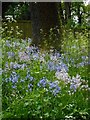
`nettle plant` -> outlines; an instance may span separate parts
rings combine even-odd
[[[71,70],[72,76],[69,73],[69,67],[70,63],[65,63],[66,58],[66,54],[61,54],[55,50],[52,49],[49,51],[46,50],[42,51],[37,47],[31,45],[32,40],[29,38],[25,40],[20,39],[13,37],[6,37],[1,38],[2,42],[2,94],[2,102],[3,118],[10,118],[8,119],[14,118],[18,118],[23,119],[21,118],[30,119],[28,118],[35,119],[33,118],[40,119],[45,119],[49,118],[54,119],[62,118],[83,119],[89,119],[88,106],[88,92],[90,89],[88,85],[88,79],[86,80],[82,79],[82,77],[77,73],[74,77],[73,74]],[[72,55],[74,54],[69,54]]]

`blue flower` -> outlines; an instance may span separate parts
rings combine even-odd
[[[6,40],[6,45],[7,47],[11,47],[10,41]]]
[[[6,62],[5,67],[8,68],[9,68],[8,62]]]
[[[56,87],[57,86],[56,82],[49,82],[49,88],[52,89]]]
[[[20,82],[25,82],[24,78],[23,80],[22,78]]]
[[[21,67],[22,66],[16,63],[13,65],[14,70],[15,69],[20,69]]]
[[[55,66],[53,62],[48,62],[48,69],[52,71],[53,70],[55,69]]]
[[[17,73],[13,71],[12,70],[12,75],[17,75]]]
[[[21,65],[21,69],[23,69],[28,66],[24,63]]]
[[[6,82],[10,82],[8,81],[11,79],[7,78],[5,80]]]
[[[37,85],[39,86],[37,87],[45,87],[47,83],[47,79],[43,77],[43,79],[41,79]]]
[[[30,38],[28,38],[28,43],[31,43],[32,41],[32,39]]]
[[[32,91],[33,85],[31,84],[29,84],[28,87],[30,91]]]
[[[12,83],[16,83],[18,80],[18,76],[16,76],[12,78]]]
[[[69,62],[69,60],[67,56],[65,58],[66,63],[67,62]]]
[[[83,62],[82,62],[78,64],[77,65],[77,69],[78,67],[82,67],[86,64]]]
[[[49,82],[49,88],[51,93],[55,96],[59,93],[61,89],[58,85],[57,81],[53,82]]]
[[[29,88],[33,87],[33,85],[31,84],[29,84],[28,87]]]
[[[61,66],[60,65],[56,65],[55,68],[56,71],[61,71]]]
[[[39,54],[38,53],[34,53],[33,56],[34,61],[35,60],[39,59]]]
[[[31,76],[30,77],[30,81],[33,81],[34,78]]]
[[[55,86],[57,87],[53,90],[54,97],[55,96],[60,92],[61,88],[59,86]]]
[[[26,53],[28,53],[29,55],[34,52],[33,51],[32,47],[27,47],[26,49]]]
[[[14,57],[15,53],[14,55],[14,52],[6,52],[8,53],[8,57]]]
[[[68,68],[66,64],[62,63],[61,66],[61,68],[64,68],[67,72],[68,70]]]
[[[32,81],[34,80],[34,77],[30,75],[30,70],[27,71],[26,79]]]
[[[10,75],[9,82],[10,80],[13,84],[14,83],[18,82],[19,74],[18,76],[16,72],[12,72],[11,77]]]
[[[75,84],[71,84],[70,87],[71,90],[74,90],[75,93],[77,88]]]
[[[29,79],[30,78],[30,74],[27,74],[26,79]]]
[[[57,52],[56,51],[55,55],[57,58],[61,57],[61,54]]]
[[[14,85],[11,87],[14,89],[17,87]]]
[[[82,56],[82,60],[86,60],[86,56]]]
[[[31,78],[30,77],[30,70],[27,70],[26,80],[27,79]]]

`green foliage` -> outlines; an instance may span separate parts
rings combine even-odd
[[[65,63],[68,64],[70,72],[69,72],[71,76],[73,72],[73,75],[76,75],[77,73],[81,75],[84,79],[86,76],[88,80],[89,78],[89,76],[87,76],[88,66],[88,34],[87,30],[83,32],[85,33],[83,34],[84,33],[80,33],[76,32],[75,35],[74,35],[70,29],[70,31],[66,30],[68,31],[65,31],[63,36],[65,36],[63,40],[62,47],[62,52],[63,52],[66,54],[64,55],[65,59]],[[78,67],[81,66],[80,68]],[[67,34],[68,32],[68,36]]]
[[[28,19],[28,14],[30,14],[29,11],[29,4],[27,3],[13,3],[13,4],[9,6],[8,10],[5,12],[5,16],[9,15],[13,15],[11,16],[15,19],[23,20],[21,19],[25,19],[24,20]]]
[[[62,31],[60,28],[56,27],[55,28],[51,28],[47,34],[46,35],[42,29],[40,31],[41,35],[41,39],[42,39],[40,43],[41,44],[41,48],[44,49],[48,49],[49,50],[53,48],[59,50],[60,52],[62,41],[62,35],[61,31]]]
[[[10,26],[13,24],[11,23],[18,22],[11,17],[9,15],[5,22],[3,22],[2,27],[0,32],[2,36],[2,38],[3,38],[7,39],[5,38],[9,39],[10,37],[10,39],[15,37],[15,38],[19,39],[17,38],[21,38],[22,34],[22,30],[20,30],[18,26],[13,27],[15,26]]]
[[[62,54],[53,49],[41,51],[36,47],[31,45],[31,39],[22,40],[18,38],[18,34],[14,37],[10,36],[13,34],[8,34],[2,33],[3,37],[1,38],[2,44],[2,114],[3,119],[18,119],[16,118],[23,119],[53,119],[51,120],[60,119],[69,119],[67,118],[76,119],[74,120],[79,119],[86,120],[90,118],[88,104],[88,93],[90,89],[88,85],[88,79],[86,71],[87,60],[88,54],[87,48],[88,44],[87,34],[83,35],[77,32],[76,39],[71,32],[66,32],[62,34],[64,34],[64,40],[62,44]],[[79,63],[84,62],[83,66]],[[50,34],[51,39],[53,35],[54,34]],[[85,73],[85,77],[84,78],[83,73]],[[78,75],[76,74],[80,74],[80,76]],[[77,67],[78,64],[78,69]]]

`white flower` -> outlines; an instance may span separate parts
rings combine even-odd
[[[40,62],[45,62],[45,60],[43,56],[40,56]]]
[[[19,52],[19,56],[20,60],[22,60],[26,61],[30,60],[28,55],[24,52]]]
[[[51,60],[57,61],[57,57],[52,55],[50,57]]]
[[[73,75],[71,82],[72,85],[73,83],[76,89],[79,87],[80,87],[81,83],[81,79],[80,75],[77,74],[75,78]]]
[[[70,78],[68,74],[65,69],[60,70],[62,71],[57,71],[55,74],[55,75],[57,78],[57,79],[65,81],[66,83],[70,82]]]

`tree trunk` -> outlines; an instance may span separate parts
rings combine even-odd
[[[53,2],[47,2],[43,3],[41,2],[39,3],[30,3],[31,14],[32,28],[33,43],[37,45],[41,44],[43,41],[43,39],[40,33],[40,29],[42,29],[44,34],[46,34],[47,37],[45,38],[48,39],[48,37],[50,33],[49,33],[51,28],[55,28],[56,26],[59,27],[58,13],[57,8],[57,3]],[[58,33],[55,29],[54,32],[57,36],[57,37],[61,37],[60,36],[56,34]],[[53,43],[54,42],[58,43],[58,39],[57,41],[53,40],[51,42]]]
[[[71,20],[71,2],[65,2],[65,23],[67,23],[70,18]]]
[[[60,9],[59,7],[60,15],[60,16],[63,26],[65,21],[64,19],[64,16],[62,6],[61,1],[59,4]]]

